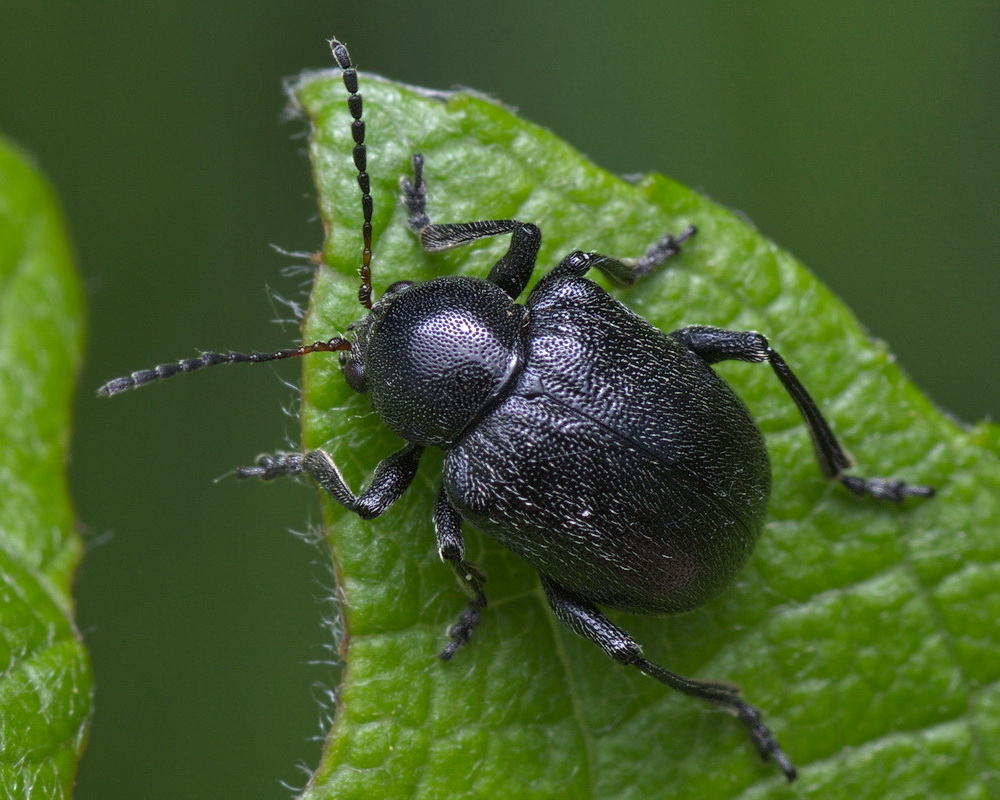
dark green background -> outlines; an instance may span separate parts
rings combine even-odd
[[[92,389],[110,376],[210,348],[276,348],[295,340],[296,327],[272,322],[292,315],[272,295],[303,301],[304,276],[281,274],[292,262],[267,246],[310,251],[321,244],[300,122],[282,122],[281,78],[331,64],[324,39],[335,34],[347,41],[360,66],[403,81],[440,88],[464,85],[494,94],[616,172],[664,171],[738,210],[821,275],[898,354],[912,375],[939,403],[969,421],[998,413],[997,210],[1000,205],[1000,6],[990,2],[672,2],[485,5],[405,2],[93,3],[8,0],[0,6],[0,128],[35,154],[62,194],[88,290],[91,344],[80,397],[72,474],[78,510],[91,546],[78,578],[79,619],[92,651],[98,682],[98,712],[79,776],[78,798],[283,798],[317,759],[332,679],[329,632],[331,579],[323,551],[287,533],[314,527],[318,514],[309,490],[293,485],[257,486],[213,479],[296,436],[297,423],[281,410],[294,404],[295,367],[218,370],[110,401],[95,400]]]

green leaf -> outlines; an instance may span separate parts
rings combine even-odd
[[[10,144],[0,138],[0,574],[0,665],[0,795],[12,798],[69,798],[91,713],[92,685],[88,658],[72,618],[71,579],[82,550],[65,477],[71,398],[82,346],[82,298],[54,193],[40,176]]]
[[[769,441],[775,474],[770,520],[751,564],[725,593],[701,610],[671,618],[611,615],[643,644],[647,656],[684,675],[734,682],[760,709],[800,771],[799,781],[787,786],[773,764],[762,764],[734,719],[622,666],[554,622],[530,566],[469,529],[469,557],[486,568],[491,605],[472,643],[445,665],[434,658],[466,600],[450,572],[436,557],[430,516],[439,481],[440,455],[429,452],[405,497],[377,521],[363,522],[323,498],[342,606],[344,671],[332,730],[307,798],[353,798],[849,798],[1000,797],[1000,570],[998,433],[991,425],[963,428],[937,411],[908,381],[883,344],[871,340],[847,310],[797,262],[728,211],[659,174],[628,182],[597,168],[561,140],[481,97],[466,93],[436,94],[362,75],[375,212],[375,293],[394,281],[454,274],[484,276],[508,243],[490,240],[437,255],[424,254],[406,226],[396,189],[414,151],[425,154],[432,219],[443,222],[512,217],[540,224],[544,237],[538,275],[574,249],[638,256],[655,238],[694,222],[700,234],[667,267],[616,296],[666,332],[693,322],[764,331],[814,394],[865,475],[895,476],[939,487],[936,499],[895,507],[855,497],[820,478],[804,425],[769,368],[728,362],[718,369],[744,396]],[[355,298],[361,246],[359,201],[343,87],[336,72],[307,77],[293,90],[314,126],[311,151],[327,240],[304,332],[305,341],[330,338],[363,313]],[[355,489],[365,483],[377,461],[402,445],[343,382],[334,357],[317,356],[306,363],[303,406],[304,446],[327,448]]]

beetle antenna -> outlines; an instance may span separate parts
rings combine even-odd
[[[302,346],[298,348],[280,350],[268,353],[257,352],[247,353],[232,352],[224,353],[207,352],[198,357],[160,365],[150,369],[138,371],[109,381],[98,389],[98,394],[110,397],[160,379],[168,378],[177,374],[192,372],[205,367],[223,364],[242,363],[259,363],[302,356],[314,352],[326,352],[350,350],[350,341],[340,337],[334,337],[329,340]]]
[[[352,118],[351,130],[355,145],[353,149],[353,158],[358,174],[357,180],[362,196],[363,223],[362,230],[364,241],[362,263],[360,271],[361,282],[358,292],[358,299],[361,305],[368,309],[372,307],[372,291],[370,266],[372,255],[372,219],[373,203],[370,191],[370,183],[367,171],[366,149],[364,141],[365,135],[365,124],[362,118],[362,95],[358,93],[357,72],[352,63],[346,46],[333,38],[330,43],[332,53],[342,71],[342,78],[349,95],[347,102]]]

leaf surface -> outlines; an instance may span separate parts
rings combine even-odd
[[[804,424],[769,368],[728,362],[718,368],[744,398],[769,441],[775,477],[769,522],[751,564],[728,590],[703,609],[669,619],[611,614],[643,644],[647,656],[682,674],[736,683],[760,709],[801,773],[789,787],[772,764],[761,764],[741,727],[730,716],[666,689],[562,629],[550,614],[530,566],[470,529],[466,534],[469,557],[486,569],[491,604],[472,643],[445,665],[434,658],[466,600],[450,571],[436,556],[430,510],[440,481],[440,454],[427,452],[411,489],[383,517],[364,523],[324,497],[324,511],[342,602],[344,673],[326,749],[307,798],[787,798],[1000,798],[1000,535],[998,436],[993,426],[962,427],[944,416],[910,384],[883,344],[871,340],[846,308],[796,261],[732,213],[659,174],[628,182],[595,166],[558,138],[478,95],[433,93],[362,75],[375,230],[375,295],[393,281],[456,274],[484,276],[507,247],[506,237],[435,255],[421,253],[396,194],[412,153],[424,153],[432,219],[441,223],[511,217],[539,224],[544,238],[536,278],[574,249],[634,257],[659,236],[695,223],[700,231],[678,260],[616,296],[665,332],[693,323],[763,331],[810,389],[865,475],[893,475],[939,487],[936,499],[895,507],[859,499],[820,478]],[[327,239],[303,336],[306,341],[331,338],[363,313],[355,298],[361,246],[359,201],[343,87],[336,72],[305,77],[293,91],[313,125],[311,152]],[[312,356],[304,366],[304,445],[328,449],[355,491],[367,481],[376,463],[402,445],[342,380],[335,356]]]
[[[55,197],[47,184],[12,146],[0,138],[0,576],[0,782],[0,796],[14,798],[69,798],[91,713],[92,688],[89,661],[72,619],[71,580],[81,549],[65,476],[71,400],[82,344],[82,297]]]

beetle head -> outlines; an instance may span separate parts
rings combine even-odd
[[[391,285],[375,304],[369,314],[351,327],[354,335],[350,350],[340,355],[346,381],[354,390],[368,393],[373,407],[388,427],[407,440],[418,444],[446,446],[455,441],[478,416],[513,376],[520,361],[520,331],[526,311],[514,302],[499,287],[485,280],[448,275],[423,283],[401,282]]]

